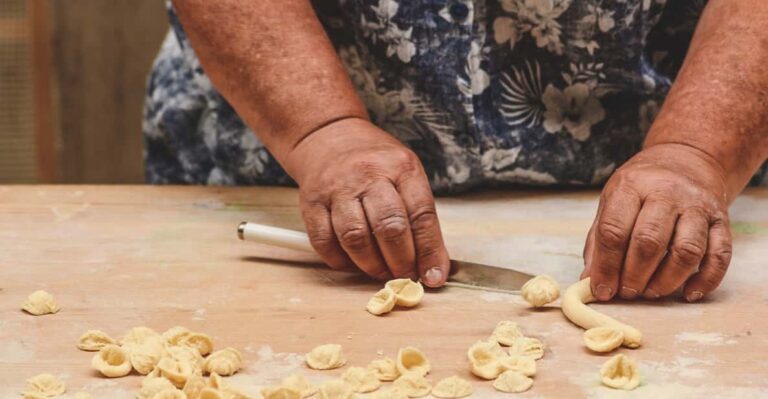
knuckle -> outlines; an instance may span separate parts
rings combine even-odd
[[[619,223],[611,220],[604,220],[598,223],[596,231],[596,237],[601,244],[606,247],[615,249],[623,247],[627,240],[627,233],[621,228]]]
[[[345,227],[339,234],[339,241],[343,247],[351,251],[359,251],[370,246],[370,235],[366,228],[359,224],[354,224]]]
[[[306,232],[310,241],[313,246],[318,252],[325,251],[333,246],[335,239],[330,231],[319,229],[310,229]]]
[[[428,203],[420,204],[415,207],[413,212],[410,215],[410,223],[414,231],[428,231],[437,227],[438,225],[437,212],[434,203],[430,202]]]
[[[408,225],[406,217],[400,213],[394,213],[387,216],[378,221],[374,229],[376,236],[386,241],[396,241],[402,238],[408,232]]]
[[[674,257],[683,265],[688,266],[697,265],[702,259],[704,255],[704,248],[697,243],[690,241],[683,241],[673,244],[671,251]]]
[[[640,256],[646,258],[654,256],[664,251],[666,244],[660,239],[660,235],[657,230],[651,229],[643,230],[636,234],[633,238],[634,243]]]

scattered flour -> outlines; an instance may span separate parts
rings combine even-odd
[[[32,349],[21,342],[15,341],[11,341],[0,345],[0,362],[25,362],[33,360],[35,357],[35,353]]]
[[[491,303],[503,302],[518,303],[522,304],[525,303],[519,295],[511,293],[497,292],[484,292],[479,296],[485,301]]]
[[[301,298],[297,297],[293,297],[288,299],[289,303],[298,304],[303,302]]]
[[[60,222],[65,221],[70,219],[77,214],[84,211],[91,206],[90,202],[77,205],[69,204],[62,204],[51,206],[50,208],[55,217],[55,222]]]
[[[207,310],[203,308],[201,308],[194,311],[194,316],[193,314],[192,320],[201,321],[206,320],[206,316]]]
[[[681,332],[674,337],[677,342],[691,342],[704,345],[712,345],[716,346],[723,345],[731,345],[736,343],[736,339],[726,339],[727,337],[720,333],[714,332]]]

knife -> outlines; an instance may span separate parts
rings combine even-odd
[[[503,292],[518,292],[524,283],[535,276],[526,273],[511,269],[458,260],[450,259],[452,273],[448,279],[447,286]],[[238,227],[238,236],[241,240],[257,242],[264,244],[307,252],[315,253],[307,235],[303,232],[249,222],[241,222]]]

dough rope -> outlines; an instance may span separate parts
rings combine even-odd
[[[596,300],[591,292],[590,279],[586,278],[572,285],[566,290],[561,303],[562,311],[566,317],[573,323],[587,330],[596,327],[611,327],[623,333],[623,345],[630,348],[636,348],[640,346],[642,341],[642,333],[637,329],[618,321],[585,305]]]

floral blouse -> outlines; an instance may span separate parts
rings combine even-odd
[[[682,62],[693,31],[706,0],[314,0],[314,6],[374,123],[399,139],[419,156],[436,192],[454,192],[478,186],[520,184],[585,186],[600,184],[621,164],[637,152]],[[241,184],[286,184],[292,182],[258,138],[242,121],[205,75],[170,4],[171,30],[156,61],[148,83],[144,124],[147,180],[152,183]]]

